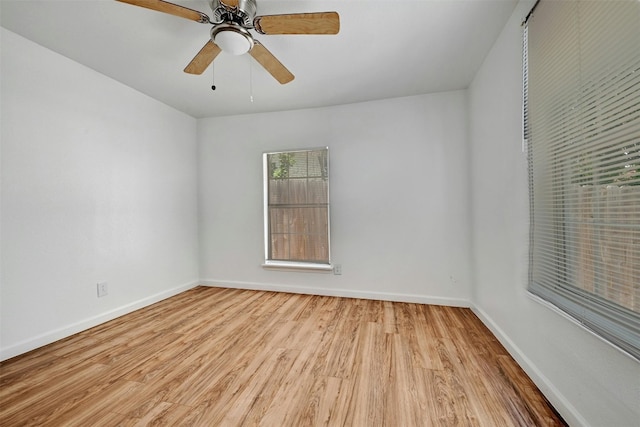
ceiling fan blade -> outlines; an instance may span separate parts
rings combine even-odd
[[[281,84],[286,84],[294,79],[294,75],[269,51],[260,43],[258,41],[254,41],[254,46],[248,53],[258,62]]]
[[[279,34],[338,34],[340,26],[339,16],[337,12],[320,12],[316,13],[305,13],[274,15],[259,16],[254,19],[254,26],[257,31],[262,34],[272,35]]]
[[[221,50],[213,41],[209,40],[203,47],[195,56],[192,60],[187,66],[183,71],[190,74],[202,74],[214,60]]]
[[[204,13],[165,1],[161,0],[117,0],[117,1],[154,10],[202,23],[209,23],[209,17]]]

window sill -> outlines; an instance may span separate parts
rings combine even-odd
[[[330,264],[322,264],[299,262],[275,261],[267,261],[261,266],[264,268],[271,269],[295,270],[329,272],[333,270],[333,266]]]

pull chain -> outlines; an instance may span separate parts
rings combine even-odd
[[[253,68],[252,65],[251,57],[248,55],[247,55],[249,63],[249,82],[250,98],[250,102],[252,103],[254,102],[253,95],[253,87],[252,68]]]
[[[211,66],[212,72],[212,84],[211,88],[214,92],[216,90],[215,81],[215,66],[212,62]]]

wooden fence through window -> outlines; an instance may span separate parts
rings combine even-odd
[[[571,283],[589,293],[603,298],[640,314],[640,213],[632,207],[640,198],[640,186],[588,185],[574,184],[565,204],[567,215],[567,241],[571,242],[567,258],[567,271],[572,272]]]
[[[328,180],[321,177],[306,177],[302,178],[269,179],[269,223],[271,240],[270,245],[270,259],[275,260],[300,261],[324,263],[329,263],[329,227],[328,204]]]

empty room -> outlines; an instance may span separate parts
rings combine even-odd
[[[0,0],[0,426],[260,425],[267,426],[557,426],[640,427],[640,0],[505,0]]]

